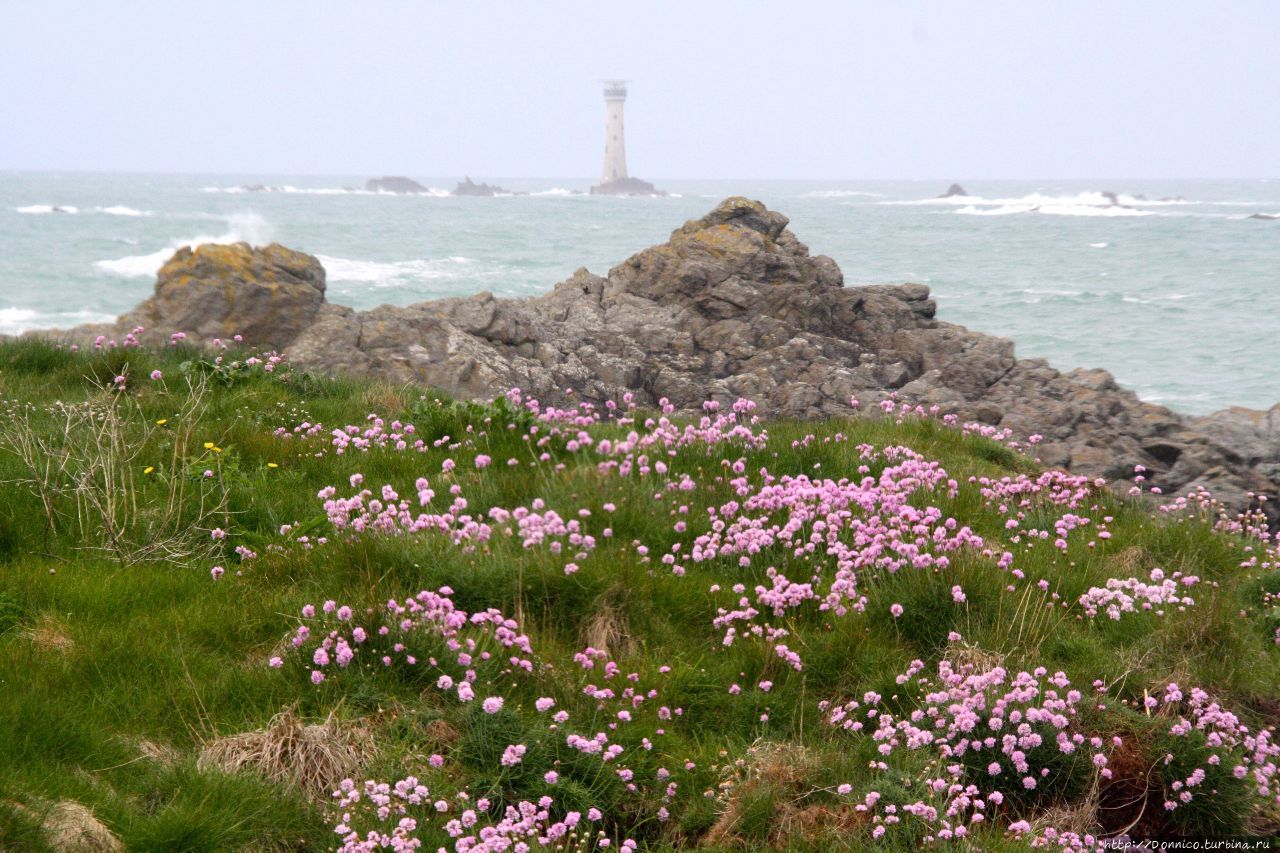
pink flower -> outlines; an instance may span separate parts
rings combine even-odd
[[[154,381],[160,381],[163,377],[162,372],[158,369],[151,371],[150,378]]]
[[[495,714],[503,708],[504,702],[503,697],[487,697],[482,704],[482,708],[486,714]]]
[[[902,616],[904,612],[902,605],[898,603],[893,603],[890,608],[891,613],[894,618],[898,618]]]
[[[215,581],[219,580],[223,575],[225,571],[223,567],[215,565],[211,568],[210,572],[211,578]]]
[[[555,771],[548,771],[544,776],[544,780],[547,784],[552,785],[556,784],[558,781],[558,773]]]
[[[482,469],[488,467],[491,463],[491,457],[487,455],[482,454],[475,456],[475,467],[478,469]]]

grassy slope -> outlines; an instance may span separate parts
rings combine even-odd
[[[1078,621],[1079,608],[1023,608],[988,564],[960,557],[947,572],[906,571],[866,584],[867,613],[836,619],[808,610],[787,618],[806,669],[791,672],[755,642],[722,647],[709,584],[759,583],[766,562],[740,569],[732,559],[690,565],[686,577],[675,577],[655,559],[684,537],[672,531],[674,500],[653,501],[661,478],[597,473],[593,455],[553,451],[565,470],[534,464],[520,432],[493,428],[459,451],[313,455],[326,441],[280,441],[270,430],[308,420],[332,426],[362,422],[368,411],[415,421],[424,435],[466,435],[465,415],[421,403],[417,389],[258,375],[212,391],[209,407],[193,430],[192,465],[205,466],[211,440],[230,489],[230,535],[219,557],[127,564],[82,547],[67,517],[51,534],[38,498],[12,480],[26,476],[10,453],[0,458],[0,846],[41,850],[40,809],[67,798],[86,804],[131,850],[324,849],[334,844],[333,821],[314,797],[252,776],[197,770],[194,760],[204,740],[257,728],[290,704],[308,718],[364,719],[381,747],[364,774],[391,781],[413,771],[441,791],[496,788],[527,797],[550,793],[581,807],[597,804],[620,831],[654,847],[694,845],[717,821],[723,805],[702,795],[726,778],[720,770],[759,740],[804,745],[779,769],[739,787],[725,846],[866,844],[868,826],[842,809],[835,785],[851,783],[855,796],[900,784],[867,770],[875,745],[822,725],[817,700],[901,692],[894,679],[917,657],[933,670],[956,630],[976,649],[1002,655],[1008,668],[1062,668],[1082,690],[1098,677],[1114,684],[1112,699],[1136,699],[1170,680],[1203,687],[1255,723],[1273,722],[1280,697],[1280,655],[1261,603],[1280,578],[1239,569],[1244,545],[1201,524],[1157,521],[1136,505],[1106,496],[1096,514],[1113,514],[1112,540],[1090,550],[1079,538],[1065,555],[1046,545],[1018,555],[1017,565],[1071,603],[1090,587],[1153,564],[1200,575],[1196,606],[1185,613]],[[493,717],[439,695],[428,678],[402,668],[349,671],[313,687],[300,663],[270,670],[264,662],[297,625],[300,606],[330,599],[368,607],[442,584],[453,586],[459,607],[519,613],[541,659],[561,661],[555,671],[510,682],[505,711]],[[566,517],[585,507],[614,528],[572,577],[562,571],[566,559],[501,536],[471,554],[434,536],[375,537],[268,553],[281,524],[317,516],[316,491],[361,472],[371,487],[393,482],[403,495],[424,474],[444,493],[440,462],[449,455],[461,462],[454,475],[475,510],[544,500]],[[602,617],[631,636],[619,663],[662,687],[662,703],[686,709],[654,752],[633,760],[638,775],[693,760],[663,826],[653,820],[658,794],[631,795],[608,773],[574,762],[530,705],[540,695],[575,701],[571,656],[601,624]],[[768,447],[748,452],[733,444],[681,452],[671,466],[698,479],[691,520],[732,497],[720,461],[747,457],[746,469],[856,477],[857,443],[904,444],[939,462],[956,478],[1034,470],[1034,464],[1001,446],[924,419],[900,424],[871,418],[830,424],[770,423]],[[128,365],[130,395],[150,423],[173,417],[181,406],[180,353],[119,352],[74,354],[26,342],[0,344],[0,398],[43,406],[99,395],[91,377],[105,381]],[[927,499],[992,542],[1005,541],[1004,518],[965,484],[958,496]],[[135,485],[143,505],[163,498],[173,423],[152,430],[138,462],[158,466]],[[497,777],[494,756],[515,741],[530,744],[529,773]],[[544,786],[537,758],[561,761],[573,785]],[[987,848],[1019,847],[997,828],[984,834]],[[229,551],[245,543],[263,556],[242,566]],[[427,769],[423,755],[445,751],[445,771]],[[498,462],[483,473],[468,464],[478,451]],[[437,828],[425,834],[427,850],[448,841]],[[969,602],[952,604],[950,588],[962,583]],[[915,844],[904,831],[885,839],[905,849]],[[154,758],[139,750],[143,739],[170,755]],[[227,577],[211,581],[211,563],[227,565]],[[903,754],[900,781],[919,768]],[[790,572],[791,559],[780,552],[768,560]],[[158,367],[169,391],[144,378]],[[752,687],[763,678],[776,683],[767,696]],[[579,698],[573,712],[590,716],[593,704]],[[791,445],[811,431],[820,438],[804,448]],[[887,615],[895,601],[906,606],[903,619]],[[651,561],[638,556],[635,540],[651,548]],[[816,809],[798,812],[797,791]],[[838,431],[852,441],[822,443]]]

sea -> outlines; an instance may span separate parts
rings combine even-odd
[[[847,285],[912,282],[930,285],[942,319],[1014,340],[1020,357],[1044,357],[1057,368],[1103,367],[1143,398],[1185,413],[1202,414],[1235,405],[1266,409],[1280,401],[1280,180],[1182,181],[963,181],[965,195],[939,199],[949,181],[656,181],[668,196],[619,198],[588,195],[589,179],[485,179],[519,194],[487,198],[451,196],[457,178],[417,178],[432,191],[418,196],[364,192],[366,176],[170,175],[0,172],[0,335],[109,320],[151,294],[156,271],[178,246],[214,242],[280,243],[317,256],[327,270],[329,300],[362,308],[489,291],[504,297],[543,293],[582,266],[600,274],[733,194],[754,198],[787,215],[798,238],[839,263]]]

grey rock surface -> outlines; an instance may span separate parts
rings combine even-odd
[[[848,415],[853,396],[869,403],[891,394],[1019,433],[1043,435],[1039,453],[1044,462],[1121,485],[1139,463],[1167,494],[1201,484],[1240,507],[1249,491],[1275,495],[1280,485],[1280,405],[1266,412],[1232,408],[1206,417],[1188,417],[1140,400],[1104,370],[1059,371],[1041,359],[1017,359],[1012,342],[939,320],[927,286],[916,284],[845,287],[838,265],[828,256],[812,255],[788,228],[788,218],[746,198],[728,198],[705,216],[676,229],[667,242],[638,252],[602,276],[581,269],[543,296],[501,300],[488,293],[363,311],[323,303],[324,273],[313,259],[281,248],[213,247],[180,251],[160,273],[155,296],[119,322],[117,335],[138,324],[161,336],[176,329],[202,335],[241,333],[247,342],[284,346],[297,368],[427,384],[459,397],[490,397],[515,386],[549,403],[614,400],[629,390],[644,404],[666,398],[680,410],[696,410],[708,396],[726,403],[747,396],[772,415],[808,418]]]

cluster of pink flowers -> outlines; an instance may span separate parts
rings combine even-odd
[[[413,813],[431,813],[449,817],[444,827],[458,853],[492,853],[529,851],[535,849],[562,849],[562,845],[586,838],[585,848],[612,848],[613,840],[599,827],[604,815],[593,807],[586,812],[569,811],[558,819],[553,817],[554,800],[545,796],[535,802],[521,801],[506,807],[496,821],[490,814],[492,804],[485,798],[474,800],[464,791],[449,798],[439,797],[432,801],[431,790],[412,775],[393,784],[369,780],[358,786],[352,779],[344,780],[333,796],[342,816],[334,831],[343,837],[339,853],[371,853],[378,850],[419,850],[422,841],[416,836],[420,823]],[[617,845],[620,850],[631,853],[638,845],[628,838]],[[373,824],[362,831],[356,825]]]
[[[386,667],[398,662],[408,666],[426,666],[440,673],[435,684],[441,692],[454,692],[461,703],[475,700],[481,668],[494,669],[500,674],[534,671],[531,643],[516,623],[495,609],[470,614],[453,606],[452,589],[443,587],[436,591],[424,590],[402,602],[389,600],[380,614],[364,614],[377,619],[365,625],[356,624],[356,614],[351,607],[327,600],[319,609],[309,603],[301,609],[303,620],[291,641],[299,656],[312,664],[310,679],[318,685],[326,679],[328,671],[344,669],[354,664]],[[503,706],[501,697],[490,697],[481,702],[486,712],[495,713]],[[273,657],[269,665],[278,668],[284,665],[283,657]]]
[[[1175,572],[1171,578],[1165,576],[1161,569],[1157,568],[1150,572],[1151,584],[1137,578],[1108,579],[1104,587],[1092,587],[1078,599],[1087,617],[1094,618],[1103,610],[1111,620],[1120,620],[1122,614],[1143,611],[1153,611],[1158,615],[1164,615],[1163,607],[1174,606],[1180,611],[1195,604],[1194,598],[1181,594],[1181,588],[1193,586],[1200,581],[1198,577]]]
[[[1061,671],[1051,675],[1043,668],[1013,674],[998,666],[982,672],[970,664],[957,668],[945,659],[939,663],[936,676],[917,677],[925,665],[918,661],[898,679],[901,685],[914,681],[920,692],[915,711],[895,712],[895,703],[874,692],[843,703],[824,701],[819,706],[830,724],[858,737],[867,737],[876,743],[881,759],[873,764],[880,771],[891,772],[893,756],[902,751],[926,751],[933,756],[932,773],[924,779],[924,796],[911,802],[890,802],[873,792],[862,805],[871,815],[877,837],[909,815],[925,824],[928,841],[964,838],[971,825],[993,819],[1007,799],[1032,795],[1038,788],[1056,786],[1057,756],[1088,755],[1088,766],[1101,777],[1109,777],[1108,755],[1121,741],[1092,734],[1079,721],[1088,700]]]

